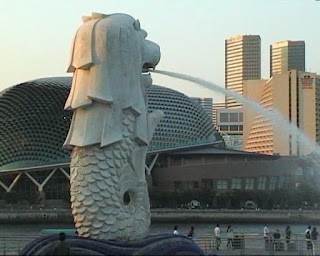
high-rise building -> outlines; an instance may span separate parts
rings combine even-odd
[[[288,41],[284,41],[273,43],[270,47],[270,78],[275,74],[280,74],[285,73],[290,70],[295,69],[301,71],[305,71],[305,41],[290,41],[286,40]]]
[[[225,88],[238,92],[241,95],[243,91],[243,80],[260,79],[261,77],[261,39],[259,35],[238,35],[225,40]],[[226,96],[226,108],[242,107],[242,104],[237,102],[233,97]]]
[[[294,70],[281,74],[276,74],[268,80],[261,80],[245,81],[244,86],[244,95],[268,109],[277,111],[290,123],[296,126],[313,142],[320,142],[320,77],[314,73],[310,73]],[[312,149],[312,145],[304,143],[301,138],[294,133],[284,126],[279,124],[279,119],[272,122],[265,117],[244,105],[244,150],[268,154],[291,155],[307,155],[311,153]]]
[[[211,120],[212,118],[213,111],[212,113],[213,99],[211,98],[204,98],[194,97],[190,97],[191,100],[196,104],[201,106],[209,116],[210,118]]]

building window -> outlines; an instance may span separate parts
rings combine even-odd
[[[193,163],[193,157],[191,156],[183,156],[182,161],[183,165],[192,165]]]
[[[217,183],[217,189],[227,189],[227,180],[218,180]]]
[[[228,113],[220,113],[220,122],[229,122],[228,117]]]
[[[175,191],[183,189],[182,188],[182,182],[180,181],[174,181],[174,187]]]
[[[245,188],[246,190],[250,190],[254,189],[254,178],[246,178],[245,181]]]
[[[239,125],[239,131],[243,131],[243,125]]]
[[[238,122],[238,113],[230,113],[230,122]]]
[[[199,184],[198,181],[193,181],[193,188],[199,188]]]
[[[278,177],[276,176],[271,176],[270,178],[269,189],[272,190],[276,189],[277,181]]]
[[[202,182],[202,187],[206,189],[212,189],[213,187],[213,180],[211,179],[203,179]]]
[[[260,176],[259,178],[258,185],[258,189],[261,190],[265,190],[266,188],[266,183],[267,179],[266,177]]]
[[[173,166],[181,166],[182,164],[182,157],[178,156],[179,157],[171,157],[170,162],[172,167]]]
[[[220,131],[228,131],[229,126],[227,125],[221,125],[220,127]]]
[[[230,131],[238,131],[238,125],[230,125]]]
[[[231,190],[232,189],[241,189],[242,187],[242,179],[240,178],[232,178]]]

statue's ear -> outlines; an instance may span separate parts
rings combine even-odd
[[[140,25],[140,21],[138,19],[136,20],[135,20],[133,24],[135,29],[135,30],[139,31],[141,29]]]

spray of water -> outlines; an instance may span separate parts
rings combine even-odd
[[[296,137],[300,144],[307,146],[313,154],[313,157],[320,158],[320,147],[312,140],[302,133],[300,129],[295,125],[289,122],[280,112],[275,109],[268,109],[264,107],[258,103],[253,101],[248,98],[243,96],[236,92],[221,87],[211,82],[202,79],[179,73],[166,71],[157,70],[153,70],[152,72],[176,78],[192,82],[203,87],[213,91],[221,93],[234,98],[236,100],[248,106],[263,116],[270,121],[271,121],[275,128],[279,129],[286,134],[290,134],[294,137]]]

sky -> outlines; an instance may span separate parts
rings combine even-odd
[[[182,73],[205,79],[224,87],[224,39],[240,34],[257,34],[261,36],[262,46],[262,78],[269,78],[269,47],[271,43],[284,40],[306,40],[306,70],[320,74],[320,1],[312,0],[148,0],[7,0],[2,0],[0,12],[0,91],[10,86],[30,80],[43,77],[72,75],[65,72],[69,58],[72,39],[77,29],[82,23],[81,17],[95,12],[108,14],[115,13],[126,13],[140,20],[141,27],[148,32],[148,39],[158,43],[161,49],[161,60],[156,69]],[[216,101],[221,101],[224,96],[190,83],[159,75],[153,74],[154,84],[165,86],[183,92],[189,96],[202,97],[211,97]]]

